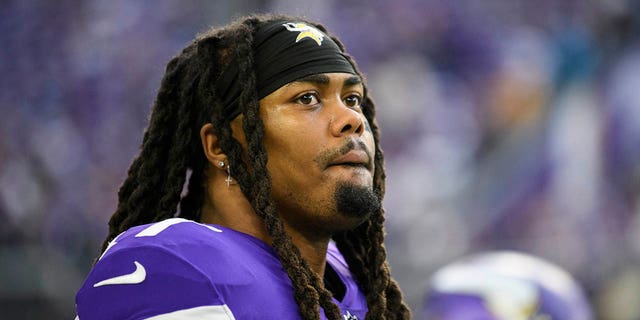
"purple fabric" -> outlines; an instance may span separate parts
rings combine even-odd
[[[488,311],[484,304],[484,300],[480,297],[466,294],[446,293],[439,293],[433,292],[429,297],[424,305],[422,320],[496,320],[496,317]]]
[[[87,277],[76,297],[77,311],[80,319],[140,319],[176,311],[202,306],[226,305],[237,319],[298,319],[299,315],[290,280],[280,263],[273,248],[256,238],[224,227],[209,226],[180,219],[169,219],[176,224],[170,224],[155,235],[140,236],[142,231],[148,232],[151,225],[134,227],[115,239],[116,244],[109,248]],[[330,244],[327,260],[345,283],[347,290],[342,302],[335,301],[344,313],[353,315],[363,320],[367,310],[364,296],[353,279],[343,258],[335,246]],[[145,267],[147,277],[139,284],[117,284],[94,287],[100,281],[131,273],[135,270],[134,260]]]

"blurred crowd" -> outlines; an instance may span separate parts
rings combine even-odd
[[[387,172],[387,247],[392,270],[416,316],[420,312],[428,280],[436,269],[466,254],[487,250],[513,250],[539,256],[567,270],[583,287],[598,319],[640,319],[640,272],[640,5],[635,1],[616,0],[460,1],[432,0],[356,1],[352,0],[134,1],[27,1],[7,0],[0,2],[0,222],[0,314],[37,319],[74,318],[74,294],[85,277],[107,231],[107,221],[116,206],[116,192],[137,149],[166,62],[200,32],[251,12],[278,12],[302,15],[322,23],[341,38],[366,75],[377,105]]]

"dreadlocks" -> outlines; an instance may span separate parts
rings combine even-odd
[[[257,28],[270,21],[288,19],[283,16],[250,16],[223,28],[210,30],[200,35],[178,55],[169,62],[152,110],[149,124],[144,134],[140,153],[132,162],[127,176],[118,193],[118,207],[109,222],[109,233],[102,246],[102,251],[120,233],[134,226],[159,221],[176,216],[199,222],[206,189],[204,177],[207,160],[201,149],[199,130],[205,123],[211,123],[221,147],[234,167],[231,173],[263,222],[273,240],[273,246],[294,287],[295,297],[303,319],[319,319],[321,306],[328,319],[340,319],[340,311],[332,301],[332,294],[325,288],[322,280],[309,266],[286,232],[271,195],[271,180],[266,167],[267,155],[263,144],[264,126],[260,118],[254,63],[254,35]],[[384,246],[384,213],[381,209],[355,229],[337,233],[333,237],[366,297],[369,310],[366,319],[408,319],[411,313],[402,301],[401,293],[396,283],[391,279]],[[214,85],[224,70],[233,61],[237,63],[240,88],[239,107],[244,119],[242,123],[248,146],[246,152],[232,134],[230,120],[223,113],[224,104]],[[384,159],[379,144],[379,129],[375,119],[375,108],[372,100],[366,96],[363,105],[363,112],[371,127],[375,143],[374,189],[383,195],[385,184]],[[332,35],[332,39],[344,53],[344,46]],[[359,75],[354,59],[346,56]],[[327,34],[327,30],[321,25],[310,23]],[[180,197],[186,182],[188,192]]]

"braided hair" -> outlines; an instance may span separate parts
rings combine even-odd
[[[309,266],[285,230],[271,195],[271,180],[266,168],[267,154],[263,144],[264,126],[260,118],[253,58],[253,36],[260,25],[276,20],[292,19],[286,16],[266,15],[253,15],[238,20],[223,28],[215,28],[201,34],[178,55],[169,62],[153,107],[149,124],[144,133],[140,153],[133,161],[118,194],[118,205],[109,222],[109,233],[102,246],[102,252],[116,236],[131,227],[158,221],[177,216],[199,222],[205,195],[204,171],[208,162],[201,149],[199,130],[205,123],[211,123],[222,149],[234,167],[232,175],[256,212],[262,219],[273,241],[273,246],[293,285],[295,299],[303,319],[319,319],[321,307],[328,319],[341,319],[339,308],[332,301],[332,294],[324,285],[322,280]],[[369,219],[354,229],[333,234],[333,238],[366,298],[369,311],[365,319],[408,319],[410,314],[396,283],[391,277],[384,246],[384,211],[372,212]],[[214,85],[230,61],[237,61],[241,90],[239,105],[243,118],[242,125],[250,152],[244,153],[241,145],[232,135],[230,120],[225,118],[221,99]],[[374,188],[383,196],[385,184],[384,157],[379,145],[379,129],[375,119],[375,106],[370,97],[364,97],[363,112],[371,127],[375,143],[375,157]],[[309,23],[327,34],[327,30],[321,24]],[[338,39],[330,36],[344,53],[344,47]],[[360,74],[353,59],[347,55],[355,70]],[[182,194],[186,182],[186,194]]]

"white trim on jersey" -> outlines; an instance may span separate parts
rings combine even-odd
[[[135,235],[135,237],[150,237],[155,236],[169,227],[173,225],[186,222],[193,223],[206,227],[211,230],[217,232],[221,232],[223,231],[214,227],[202,224],[189,220],[181,218],[171,218],[153,224]]]
[[[145,320],[199,320],[205,318],[211,320],[235,320],[233,314],[226,304],[215,306],[204,306],[181,310],[154,316]],[[73,320],[79,320],[78,315]]]
[[[181,310],[159,315],[157,315],[146,319],[149,320],[197,320],[201,319],[218,320],[235,320],[235,318],[226,304],[215,306],[204,306]]]
[[[144,237],[155,236],[169,227],[173,225],[186,222],[190,222],[191,221],[181,218],[171,218],[156,223],[146,228],[134,236],[137,237]]]
[[[104,256],[109,250],[111,248],[117,243],[118,238],[126,232],[126,231],[117,235],[114,239],[109,242],[107,247],[98,260],[102,259]],[[78,320],[80,319],[76,319],[74,320]]]

